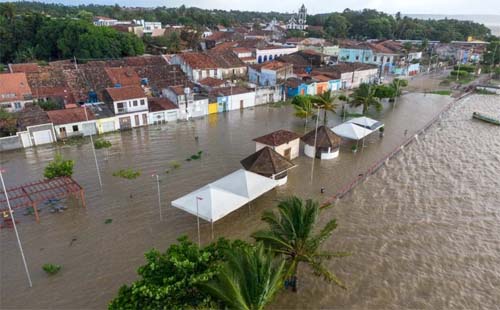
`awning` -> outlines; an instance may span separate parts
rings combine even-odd
[[[370,130],[375,131],[384,126],[384,124],[383,123],[373,119],[364,116],[362,117],[358,117],[347,121],[347,123],[353,123],[360,126]]]
[[[349,123],[347,122],[332,128],[332,131],[336,134],[342,137],[349,139],[356,140],[360,140],[362,139],[373,132],[373,131],[357,125],[353,123]]]
[[[271,179],[243,169],[240,169],[218,180],[173,201],[172,206],[176,207],[210,222],[214,222],[218,220],[262,195],[277,186],[277,182]]]

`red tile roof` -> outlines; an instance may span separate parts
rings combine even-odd
[[[290,131],[284,130],[278,130],[269,134],[253,139],[253,141],[261,143],[266,145],[273,146],[278,146],[300,138],[300,137],[301,136],[296,133]]]
[[[225,84],[225,81],[223,80],[210,77],[208,77],[198,81],[199,84],[204,86],[215,87]]]
[[[217,64],[213,61],[211,57],[206,54],[202,53],[188,52],[190,53],[184,53],[179,55],[191,68],[196,69],[213,69],[217,68]]]
[[[54,125],[58,125],[74,123],[87,121],[88,116],[88,120],[94,120],[95,116],[91,109],[83,108],[70,108],[72,109],[67,109],[47,111],[47,114],[50,120]],[[85,114],[85,110],[87,110],[87,116]]]
[[[140,79],[138,75],[132,68],[128,67],[120,67],[116,68],[104,68],[110,80],[113,85],[119,84],[123,87],[130,86],[140,86]]]
[[[113,101],[115,101],[133,99],[146,97],[146,96],[143,89],[139,86],[128,86],[130,87],[112,88],[106,88],[106,90],[109,95]]]
[[[30,73],[37,72],[39,71],[39,67],[37,63],[22,63],[20,64],[9,64],[9,66],[11,73],[21,73],[19,72]]]
[[[167,98],[163,98],[151,97],[152,98],[148,98],[149,112],[154,112],[166,110],[178,109],[178,106],[176,105],[171,101]]]
[[[28,83],[27,78],[25,73],[9,73],[7,74],[0,74],[0,102],[8,102],[22,100],[27,100],[31,99],[32,92]]]

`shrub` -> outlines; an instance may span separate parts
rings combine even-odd
[[[461,66],[455,65],[454,68],[455,71],[461,70],[459,71],[465,71],[469,73],[471,73],[475,72],[476,68],[474,66],[468,65],[459,65]]]
[[[43,265],[42,268],[47,274],[52,275],[53,275],[59,272],[62,266],[48,263]]]
[[[94,142],[94,146],[96,149],[107,148],[111,147],[112,146],[111,142],[103,139],[99,139]]]
[[[456,78],[458,74],[459,79],[460,78],[464,78],[468,76],[469,76],[469,72],[460,70],[461,71],[456,70],[452,70],[454,71],[451,71],[450,76],[451,76]]]
[[[113,176],[128,179],[134,179],[140,176],[141,174],[142,173],[138,170],[134,170],[130,168],[126,169],[121,169],[113,173]]]
[[[170,167],[174,169],[177,169],[181,167],[181,164],[179,162],[175,161],[171,161],[170,163]]]
[[[50,164],[46,166],[44,173],[44,177],[49,179],[53,179],[53,178],[66,176],[67,177],[71,177],[73,173],[74,161],[72,160],[64,160],[62,156],[59,154],[57,154],[52,162],[48,163]]]

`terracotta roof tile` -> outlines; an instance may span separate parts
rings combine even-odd
[[[301,139],[303,142],[309,145],[314,146],[315,137],[316,135],[316,147],[325,148],[332,147],[330,148],[335,148],[339,147],[342,141],[341,137],[337,135],[329,128],[325,126],[318,127],[317,136],[315,130],[313,130],[304,135]]]
[[[146,96],[143,89],[139,86],[128,86],[130,87],[112,88],[106,88],[106,90],[109,95],[113,101],[115,101],[133,99],[146,97]]]
[[[265,147],[260,150],[256,152],[242,160],[240,162],[245,169],[252,172],[267,176],[270,176],[278,174],[288,170],[295,166],[292,162],[269,147]]]
[[[217,65],[212,59],[209,55],[202,53],[189,52],[189,53],[178,54],[191,68],[196,69],[214,69],[218,67]]]
[[[148,98],[149,112],[154,112],[166,110],[178,109],[178,106],[176,105],[171,101],[167,98],[163,98],[151,97],[153,98]]]
[[[136,72],[132,68],[128,67],[120,67],[116,68],[104,68],[112,84],[115,85],[119,84],[123,87],[130,86],[140,86],[140,79]]]
[[[301,136],[296,133],[290,131],[284,130],[278,130],[269,134],[253,139],[253,141],[261,143],[266,145],[273,146],[278,146],[300,138],[300,137]]]
[[[7,102],[19,100],[30,100],[32,97],[32,92],[27,80],[26,73],[8,73],[6,74],[0,74],[0,102]]]
[[[9,64],[9,66],[11,73],[18,73],[22,72],[26,73],[33,72],[37,72],[39,71],[39,67],[37,63],[23,63],[19,64]]]
[[[225,81],[223,80],[210,77],[208,77],[198,81],[199,84],[205,86],[213,87],[217,87],[225,84]]]
[[[58,125],[74,123],[87,121],[88,116],[88,120],[94,120],[95,116],[91,109],[83,108],[70,108],[72,109],[67,109],[47,111],[47,114],[50,120],[54,125]],[[87,110],[87,116],[85,114],[85,110]]]

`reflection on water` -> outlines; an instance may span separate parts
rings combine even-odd
[[[105,136],[114,146],[109,150],[97,150],[104,186],[100,191],[90,145],[54,147],[48,146],[2,154],[1,164],[7,168],[7,183],[12,185],[40,178],[44,167],[57,151],[76,161],[75,179],[86,189],[87,209],[71,207],[62,214],[50,214],[42,209],[40,225],[20,214],[20,232],[35,286],[28,290],[14,236],[11,231],[1,231],[1,307],[60,308],[103,308],[116,293],[120,285],[135,280],[135,269],[143,263],[143,253],[152,247],[164,249],[181,234],[196,235],[195,217],[169,206],[170,201],[240,168],[239,161],[254,151],[253,138],[281,128],[304,132],[303,122],[293,118],[291,107],[264,107],[210,116],[199,120],[151,127]],[[351,288],[344,292],[304,275],[300,295],[280,295],[275,308],[386,307],[393,305],[404,307],[458,306],[466,299],[471,306],[498,283],[486,274],[499,276],[499,265],[490,264],[498,248],[493,231],[499,232],[499,225],[491,222],[499,216],[483,195],[498,199],[498,153],[486,151],[500,143],[492,128],[467,119],[473,106],[483,105],[486,111],[493,108],[477,100],[467,99],[443,119],[440,132],[434,127],[381,170],[324,215],[339,218],[340,229],[330,245],[354,252],[354,256],[338,262],[334,267]],[[451,99],[443,96],[410,94],[403,97],[395,108],[389,106],[377,117],[386,123],[385,138],[374,135],[365,141],[366,147],[354,155],[347,144],[341,151],[340,157],[332,161],[315,161],[314,181],[310,182],[311,160],[302,156],[295,161],[298,167],[291,170],[288,184],[256,200],[251,206],[233,213],[215,224],[215,236],[247,239],[251,232],[261,227],[260,213],[275,204],[278,198],[293,194],[320,199],[326,199],[407,137],[427,122]],[[112,177],[113,171],[128,167],[142,170],[142,175],[133,181]],[[163,222],[159,219],[155,183],[151,173],[160,173],[163,204]],[[55,263],[64,266],[58,275],[48,278],[40,268],[45,263]],[[209,223],[202,223],[203,243],[210,240]],[[199,150],[203,151],[203,159],[189,162],[184,160]],[[487,238],[490,247],[473,253],[472,245],[480,247]],[[487,281],[481,289],[470,291],[480,279]],[[174,160],[183,166],[172,170],[169,165]],[[489,271],[482,275],[475,269],[486,266]],[[330,125],[339,123],[339,118],[331,116]],[[475,179],[474,185],[468,184],[464,179]],[[479,215],[480,221],[465,221]],[[326,187],[326,194],[320,194],[320,187]],[[113,219],[112,224],[104,224],[105,219]],[[469,134],[473,126],[478,135]],[[439,296],[433,296],[437,290],[443,290]],[[471,270],[461,270],[468,263]],[[486,136],[478,133],[488,130]]]

